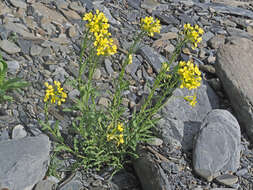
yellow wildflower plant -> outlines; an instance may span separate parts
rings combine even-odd
[[[154,33],[160,33],[161,25],[160,26],[160,21],[157,19],[152,18],[154,17],[144,17],[146,18],[142,18],[141,21],[141,28],[143,31],[148,33],[148,35],[152,37],[153,35],[154,37]]]
[[[204,32],[204,30],[197,25],[193,26],[192,27],[189,23],[184,25],[184,33],[185,39],[189,40],[189,41],[193,44],[192,49],[195,49],[202,40],[202,36]]]
[[[47,87],[44,99],[44,102],[48,102],[48,101],[52,104],[58,103],[56,104],[61,105],[61,103],[66,101],[67,95],[63,90],[62,86],[61,88],[61,83],[58,81],[54,81],[54,85],[51,85],[47,82],[46,82],[43,84]]]
[[[179,66],[178,73],[179,74],[181,83],[180,88],[186,88],[190,90],[193,89],[195,89],[200,86],[202,78],[201,77],[201,73],[199,70],[198,66],[194,64],[190,59],[188,62],[182,61],[179,62]]]

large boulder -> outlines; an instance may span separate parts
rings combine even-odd
[[[8,140],[0,142],[0,189],[5,188],[12,190],[31,190],[35,184],[42,180],[46,173],[49,159],[50,143],[49,138],[44,135],[40,135],[35,137],[30,137],[14,140]]]
[[[215,177],[221,172],[235,172],[239,168],[240,158],[240,148],[241,138],[240,127],[236,119],[229,111],[216,109],[211,111],[206,117],[201,125],[201,129],[199,133],[196,137],[193,153],[193,166],[196,173],[202,177],[210,181]]]
[[[197,93],[197,103],[195,107],[190,106],[182,97],[188,96],[190,92],[186,89],[181,89],[179,88],[174,91],[172,96],[160,111],[161,118],[157,124],[157,129],[159,134],[163,140],[165,144],[169,144],[177,147],[181,147],[185,150],[191,150],[193,146],[193,139],[200,129],[201,123],[208,113],[213,109],[219,106],[218,102],[218,98],[210,86],[204,81],[202,85],[198,88]]]
[[[230,100],[232,106],[235,112],[237,118],[242,127],[244,127],[251,141],[253,142],[253,84],[252,86],[253,76],[253,42],[247,39],[243,38],[234,38],[228,43],[220,47],[217,53],[217,58],[216,71]]]

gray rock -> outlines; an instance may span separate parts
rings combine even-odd
[[[17,43],[21,49],[22,53],[27,54],[29,54],[31,46],[32,46],[32,42],[28,40],[24,40],[23,38],[18,38],[17,41]]]
[[[58,187],[59,190],[82,190],[83,188],[83,186],[81,182],[82,180],[82,176],[81,178],[82,174],[78,172],[77,172],[73,179],[71,179],[68,183],[61,187],[60,188]]]
[[[17,139],[21,139],[27,136],[27,133],[22,125],[19,125],[15,126],[12,132],[12,139],[19,140]]]
[[[204,42],[206,42],[210,40],[210,39],[214,37],[214,34],[212,32],[208,31],[209,32],[205,32],[202,37]]]
[[[229,35],[232,36],[244,37],[245,38],[252,39],[253,37],[253,35],[243,30],[236,28],[228,27],[227,30]]]
[[[53,186],[55,183],[47,179],[48,180],[43,180],[37,183],[34,189],[35,190],[49,190],[53,189]]]
[[[96,68],[93,75],[93,79],[95,80],[99,80],[101,76],[101,72],[100,69]]]
[[[226,5],[225,5],[221,3],[208,3],[202,4],[204,3],[199,3],[197,4],[203,8],[207,9],[209,8],[210,10],[210,8],[216,12],[221,13],[229,14],[234,15],[247,17],[253,19],[253,12],[249,10],[237,7]]]
[[[248,173],[248,169],[247,168],[244,168],[239,170],[236,172],[237,177],[238,176],[242,176]]]
[[[174,146],[181,146],[184,150],[188,150],[192,149],[193,145],[193,139],[199,130],[202,121],[208,113],[214,108],[218,108],[218,97],[216,96],[211,88],[208,84],[202,84],[197,91],[197,103],[195,107],[192,107],[180,97],[183,97],[189,95],[189,91],[185,89],[176,89],[173,94],[175,96],[168,100],[168,101],[161,110],[160,114],[162,118],[157,124],[157,129],[159,133],[165,144],[171,144]]]
[[[226,91],[229,98],[232,106],[236,114],[236,116],[242,127],[246,129],[248,135],[253,143],[253,87],[250,82],[253,81],[253,77],[252,73],[253,69],[253,64],[251,64],[253,57],[253,52],[251,51],[253,47],[253,42],[244,38],[234,38],[232,41],[233,44],[225,44],[218,50],[217,55],[216,68],[216,72],[221,81],[225,91]]]
[[[35,56],[39,55],[42,51],[42,47],[41,47],[37,45],[32,45],[34,46],[31,46],[30,50],[30,54],[31,56]]]
[[[153,160],[152,159],[151,155],[146,151],[144,150],[138,150],[138,152],[140,156],[137,160],[134,161],[134,168],[138,177],[139,177],[141,183],[142,189],[149,190],[171,190],[170,184],[169,183],[168,178],[160,166]]]
[[[0,48],[6,52],[10,54],[14,54],[20,52],[21,50],[17,45],[7,40],[4,40],[0,41]]]
[[[226,172],[230,171],[234,172],[238,169],[240,161],[240,145],[241,139],[240,127],[237,121],[233,115],[229,111],[216,109],[210,112],[206,117],[201,125],[201,129],[199,133],[196,138],[193,153],[193,166],[196,173],[202,177],[210,181],[218,174],[221,172]]]
[[[225,36],[223,35],[217,35],[213,37],[207,42],[210,47],[214,49],[218,49],[219,47],[225,43]]]
[[[26,9],[26,5],[27,6],[25,2],[18,0],[9,0],[12,5],[18,8],[21,8]]]
[[[112,63],[109,59],[105,59],[104,64],[105,62],[105,68],[106,70],[109,75],[113,75],[114,73],[114,71],[112,67]]]
[[[11,139],[10,138],[7,130],[5,129],[1,131],[0,136],[0,141],[3,141]]]
[[[126,67],[126,73],[132,74],[130,75],[134,78],[136,78],[136,72],[141,64],[141,63],[138,58],[135,58],[137,57],[133,55],[132,64],[128,64]]]
[[[228,174],[224,174],[224,175],[219,176],[215,178],[216,181],[224,185],[230,186],[238,182],[238,177],[233,175]]]
[[[171,24],[179,25],[180,23],[180,21],[172,15],[168,15],[168,16],[163,14],[157,13],[156,15],[159,20],[160,20],[160,22],[168,25]]]
[[[159,6],[159,2],[158,4],[157,0],[145,0],[141,2],[141,8],[153,10],[156,9],[157,6]]]
[[[76,97],[80,95],[80,93],[78,89],[73,89],[75,90],[71,90],[68,94],[69,98],[72,100],[74,100],[76,98],[78,98]]]
[[[15,60],[11,61],[6,61],[6,62],[8,66],[8,72],[13,73],[11,74],[15,74],[19,71],[20,67],[19,62]]]
[[[111,14],[109,9],[103,5],[99,4],[94,5],[95,7],[105,14],[105,15],[108,19],[109,23],[111,23],[113,25],[121,25],[121,23],[114,18]]]
[[[157,74],[160,71],[161,67],[161,63],[165,62],[169,62],[165,58],[158,53],[152,48],[146,45],[140,49],[139,52],[143,57],[152,67],[155,71]]]
[[[157,146],[161,146],[163,144],[163,140],[159,138],[155,137],[151,139],[148,143],[150,145]]]
[[[50,143],[49,138],[44,135],[39,135],[41,136],[23,138],[23,139],[4,141],[0,141],[0,155],[1,159],[0,166],[0,174],[1,188],[8,188],[12,190],[21,190],[25,189],[27,190],[31,190],[38,181],[42,180],[46,172],[49,159]]]
[[[141,0],[127,0],[128,5],[136,9],[139,9],[140,8]]]
[[[6,29],[19,34],[23,37],[27,39],[38,39],[38,37],[35,37],[34,34],[29,32],[28,28],[24,25],[20,23],[17,23],[9,22],[3,25]]]

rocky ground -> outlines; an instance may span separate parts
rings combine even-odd
[[[253,69],[253,0],[141,0],[0,0],[0,45],[1,53],[8,64],[8,77],[20,77],[31,82],[31,86],[19,91],[10,93],[16,101],[1,105],[0,122],[0,189],[21,190],[43,190],[48,189],[67,190],[71,189],[79,190],[83,189],[144,190],[205,190],[209,189],[216,190],[234,189],[247,190],[253,189],[253,151],[249,141],[253,138],[253,77],[252,73]],[[161,62],[166,61],[175,47],[179,29],[186,23],[199,24],[205,31],[201,45],[194,51],[188,48],[184,48],[180,57],[184,60],[191,58],[199,65],[203,75],[203,83],[198,92],[198,105],[193,108],[178,98],[170,99],[159,113],[162,118],[154,131],[157,136],[153,143],[139,147],[140,158],[124,170],[113,177],[112,181],[108,181],[108,171],[102,171],[98,173],[92,170],[86,173],[80,172],[73,174],[61,170],[62,182],[52,176],[45,176],[50,150],[50,142],[47,136],[43,135],[38,121],[44,118],[43,110],[44,82],[56,80],[61,81],[68,92],[67,106],[79,93],[68,84],[67,80],[76,76],[78,65],[80,47],[84,26],[82,19],[83,14],[95,9],[101,10],[109,20],[112,34],[118,41],[119,49],[126,49],[129,45],[138,26],[140,18],[149,15],[160,19],[162,25],[161,34],[146,39],[144,43],[133,57],[133,63],[127,67],[127,73],[126,80],[130,81],[130,89],[124,92],[124,103],[128,109],[128,115],[134,106],[138,106],[149,91],[148,84],[152,82],[161,66]],[[106,58],[95,72],[94,79],[102,97],[97,100],[98,105],[107,106],[111,97],[105,91],[112,90],[111,82],[120,69],[120,64],[123,56],[123,51],[115,56]],[[60,121],[61,129],[66,130],[70,125],[71,117],[55,109],[50,110],[52,122],[56,119]],[[182,96],[186,94],[185,90],[175,89],[174,96]],[[62,166],[67,166],[71,160],[61,162]]]

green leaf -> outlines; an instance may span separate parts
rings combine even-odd
[[[64,151],[71,152],[72,154],[73,150],[65,145],[57,145],[57,147],[53,150],[56,152]]]
[[[31,84],[25,81],[19,81],[22,79],[16,78],[13,79],[11,79],[5,82],[4,83],[4,89],[8,90],[20,88],[26,87],[30,85]]]
[[[10,96],[4,95],[3,98],[4,101],[13,101],[13,98]]]

